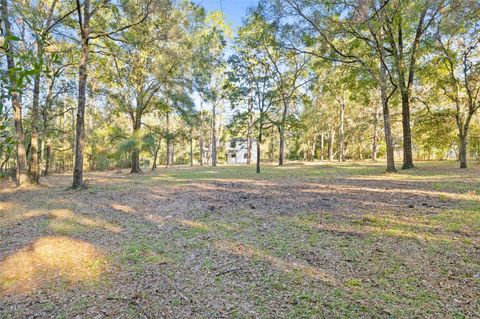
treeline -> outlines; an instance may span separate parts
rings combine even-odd
[[[73,187],[83,187],[83,171],[129,167],[133,174],[162,165],[188,164],[213,165],[225,162],[229,140],[238,137],[257,142],[257,172],[261,171],[261,161],[310,160],[357,160],[387,158],[387,171],[396,171],[396,159],[402,159],[402,169],[413,168],[415,159],[458,159],[460,167],[467,168],[467,159],[480,157],[480,128],[478,124],[479,92],[480,5],[477,1],[443,0],[354,0],[341,2],[300,0],[263,0],[250,9],[241,27],[234,33],[221,12],[208,13],[201,5],[190,1],[152,0],[125,0],[116,2],[91,0],[65,1],[1,0],[1,45],[0,170],[2,175],[13,175],[18,185],[40,182],[41,176],[57,172],[73,172]]]

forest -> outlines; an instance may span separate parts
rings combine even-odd
[[[261,160],[282,163],[286,160],[387,160],[386,171],[396,171],[395,160],[402,169],[414,168],[414,160],[458,159],[460,167],[467,167],[467,159],[478,160],[480,152],[477,110],[479,106],[479,71],[478,2],[471,1],[415,1],[411,3],[371,1],[349,1],[339,4],[305,1],[264,1],[251,9],[235,33],[219,11],[208,12],[196,3],[151,0],[140,4],[135,1],[106,2],[32,1],[6,1],[2,6],[3,34],[1,132],[0,158],[2,174],[16,176],[17,183],[40,183],[41,176],[57,172],[73,172],[73,187],[83,187],[83,170],[102,170],[130,167],[133,174],[162,165],[215,165],[225,163],[230,138],[247,139],[248,163],[251,159],[251,140],[258,141],[258,173]]]
[[[480,315],[480,164],[480,1],[471,0],[0,0],[0,318],[423,318],[475,318]]]

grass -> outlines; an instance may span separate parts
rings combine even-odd
[[[48,179],[48,187],[15,191],[6,188],[0,195],[7,199],[0,205],[1,267],[22,264],[23,257],[51,271],[37,271],[34,279],[39,282],[28,291],[11,289],[21,286],[15,269],[9,269],[9,288],[4,291],[0,307],[7,310],[6,318],[38,314],[45,317],[71,317],[85,312],[91,318],[101,312],[111,317],[134,318],[141,316],[176,318],[207,317],[248,318],[252,317],[279,318],[474,318],[480,316],[480,262],[478,257],[480,226],[480,169],[458,170],[452,162],[419,163],[416,169],[386,175],[382,163],[309,164],[290,164],[284,167],[266,166],[262,175],[255,174],[253,167],[184,168],[162,169],[157,172],[134,176],[109,172],[90,174],[91,187],[85,191],[67,191],[68,178],[58,176]],[[70,266],[77,258],[64,248],[69,241],[92,252],[79,261],[86,267],[75,269],[75,276],[66,285],[51,287],[58,275],[70,280],[70,273],[58,266]],[[62,244],[55,264],[49,264],[34,242],[43,242],[48,238],[47,245]],[[49,303],[36,303],[42,294],[50,299]],[[28,247],[32,247],[35,255],[30,257]]]

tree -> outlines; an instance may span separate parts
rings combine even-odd
[[[226,45],[226,38],[230,37],[231,31],[224,21],[222,12],[214,11],[204,19],[204,26],[196,35],[197,38],[194,63],[195,67],[193,80],[194,86],[202,101],[211,105],[212,120],[211,125],[211,151],[212,167],[217,166],[217,115],[219,107],[225,100],[228,94],[225,90],[225,69],[224,52]]]
[[[33,78],[33,90],[31,110],[31,130],[30,153],[30,168],[31,182],[37,184],[40,182],[40,169],[38,153],[39,139],[39,126],[41,122],[40,115],[40,100],[41,80],[44,69],[45,48],[48,47],[52,30],[60,23],[76,10],[71,10],[57,14],[57,10],[58,0],[53,0],[50,5],[45,6],[38,3],[27,3],[20,9],[20,13],[33,34],[36,49],[33,65],[36,72]]]
[[[251,27],[256,30],[256,38],[258,42],[258,47],[264,50],[269,61],[273,67],[277,85],[277,90],[281,101],[282,107],[280,107],[280,116],[278,120],[274,120],[277,127],[279,135],[279,155],[278,160],[280,165],[284,165],[285,150],[285,131],[291,105],[294,101],[295,97],[299,89],[312,79],[303,80],[304,74],[309,62],[305,54],[286,49],[278,38],[282,36],[279,31],[277,26],[266,21],[263,15],[262,6],[258,6],[252,17]]]
[[[113,9],[117,10],[120,8],[112,4],[107,4],[99,3],[91,8],[91,0],[85,0],[81,5],[80,0],[76,0],[76,8],[78,16],[78,24],[80,32],[81,52],[78,77],[78,101],[76,123],[75,154],[75,162],[74,167],[72,188],[79,188],[84,187],[83,180],[83,168],[85,141],[85,121],[84,117],[85,113],[87,81],[87,73],[90,45],[91,41],[99,38],[106,37],[110,39],[115,40],[114,36],[131,27],[143,23],[147,18],[150,12],[150,7],[151,1],[146,3],[144,11],[138,20],[132,23],[127,23],[123,26],[119,26],[115,24],[113,29],[105,31],[97,31],[91,29],[91,19],[97,16],[107,16],[107,11]],[[106,21],[100,21],[99,24],[101,25]],[[107,25],[103,24],[104,28]]]
[[[379,85],[384,122],[385,141],[387,150],[387,172],[395,172],[394,154],[389,102],[396,90],[397,86],[389,69],[388,56],[385,46],[386,36],[384,31],[385,21],[385,15],[381,14],[389,3],[377,1],[345,2],[309,1],[303,0],[284,0],[274,2],[274,12],[281,16],[297,18],[292,23],[292,18],[287,19],[283,22],[284,28],[290,32],[290,43],[288,47],[293,50],[311,55],[315,58],[323,60],[340,62],[351,66],[357,64],[364,68]],[[332,143],[333,134],[329,134]],[[390,81],[393,87],[387,86]],[[317,15],[323,11],[323,16]],[[331,150],[331,142],[328,148]]]
[[[459,156],[460,168],[467,168],[467,147],[470,124],[473,117],[480,107],[480,68],[478,61],[480,54],[480,44],[478,19],[480,11],[480,4],[473,2],[452,5],[449,13],[444,16],[439,25],[436,34],[434,47],[437,54],[428,66],[428,80],[433,81],[435,86],[447,100],[447,105],[451,106],[452,112],[458,131]]]
[[[6,54],[9,82],[8,92],[11,98],[11,103],[13,107],[13,114],[16,137],[16,182],[17,186],[22,186],[28,181],[27,170],[27,162],[24,141],[25,140],[22,121],[22,106],[20,94],[24,86],[25,77],[32,74],[27,70],[20,69],[16,67],[14,45],[15,41],[20,40],[12,34],[10,21],[9,8],[6,0],[1,0],[1,14],[4,25],[4,33],[5,39],[3,48]]]
[[[390,1],[388,5],[383,7],[381,15],[385,18],[384,29],[389,47],[388,50],[391,54],[393,69],[396,75],[396,83],[400,91],[402,107],[403,149],[403,169],[414,168],[413,158],[411,130],[410,125],[410,104],[412,97],[412,89],[418,60],[420,53],[420,46],[423,38],[429,28],[438,17],[445,1],[429,1],[409,2],[397,0],[395,1]]]
[[[256,172],[261,173],[261,145],[263,141],[264,130],[269,128],[272,123],[270,114],[275,104],[279,102],[278,95],[275,84],[275,69],[268,56],[268,54],[263,48],[256,35],[256,25],[259,18],[258,13],[253,12],[248,18],[245,25],[239,31],[236,40],[236,47],[237,55],[232,56],[229,60],[232,70],[230,73],[230,81],[235,84],[232,90],[236,101],[242,101],[240,97],[251,95],[253,98],[252,108],[256,118],[254,122],[257,132],[257,153]]]

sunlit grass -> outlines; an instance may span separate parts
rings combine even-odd
[[[54,285],[64,282],[68,284],[83,283],[93,282],[98,279],[106,267],[106,260],[103,252],[90,243],[66,237],[43,237],[38,239],[30,245],[14,253],[3,260],[0,264],[0,291],[5,294],[10,294],[25,293],[42,287]]]

